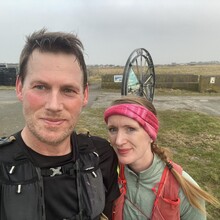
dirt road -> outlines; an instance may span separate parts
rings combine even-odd
[[[190,110],[212,115],[220,116],[220,96],[155,96],[154,99],[153,103],[157,110]],[[111,101],[115,99],[120,97],[120,94],[118,93],[102,92],[97,95],[95,100],[91,105],[92,108],[103,107],[110,105]]]
[[[155,96],[153,102],[157,110],[190,110],[199,112],[211,115],[220,116],[220,96]],[[5,136],[17,131],[23,127],[24,122],[22,114],[22,110],[21,105],[18,101],[14,90],[0,90],[0,136]],[[97,108],[102,107],[104,108],[110,105],[111,101],[119,97],[120,97],[120,93],[115,93],[111,92],[101,91],[99,87],[91,87],[90,90],[89,102],[87,108]]]

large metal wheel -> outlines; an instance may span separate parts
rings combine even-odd
[[[153,101],[154,94],[155,80],[155,73],[154,68],[153,61],[149,53],[146,49],[142,48],[138,48],[132,52],[127,61],[125,66],[123,75],[121,91],[121,95],[135,95],[142,96],[146,97],[149,101]]]

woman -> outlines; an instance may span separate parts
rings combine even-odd
[[[121,164],[120,170],[119,181],[121,188],[121,196],[116,202],[113,214],[113,219],[118,220],[124,219],[127,220],[144,220],[148,219],[155,220],[202,220],[206,219],[205,200],[217,206],[219,203],[215,198],[204,191],[197,184],[181,167],[170,160],[169,150],[163,148],[159,148],[155,143],[157,136],[159,125],[155,109],[152,103],[141,97],[128,97],[115,100],[109,108],[107,108],[104,114],[104,118],[108,128],[109,138]]]

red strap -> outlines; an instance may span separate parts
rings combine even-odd
[[[163,186],[164,186],[167,175],[167,173],[169,170],[167,166],[164,168],[163,174],[162,172],[162,176],[158,187],[157,193],[156,191],[156,187],[157,185],[151,190],[155,191],[153,192],[156,193],[156,197],[154,202],[154,206],[152,207],[155,207],[157,205],[159,197],[163,188]]]
[[[174,176],[170,173],[168,172],[171,172],[167,166],[165,166],[164,170],[161,177],[160,183],[158,184],[153,188],[152,189],[155,194],[156,194],[156,198],[155,199],[153,208],[152,213],[154,212],[155,208],[157,205],[159,198],[161,195],[162,191],[164,188],[165,187],[169,187],[169,190],[166,190],[166,194],[168,193],[169,195],[165,195],[163,196],[168,196],[172,198],[173,197],[177,198],[178,197],[178,193],[179,185],[177,182],[177,181]],[[180,174],[182,175],[182,167],[171,161],[170,162],[175,170]],[[169,186],[165,186],[167,177],[168,178],[169,178],[170,184],[169,182]],[[158,190],[156,191],[157,186],[158,186]],[[169,174],[169,177],[168,176]]]
[[[124,172],[124,165],[123,164],[119,164],[119,175],[121,179],[125,179]]]
[[[112,220],[123,220],[123,210],[125,198],[127,188],[126,186],[126,182],[124,172],[124,165],[120,164],[119,165],[119,173],[118,182],[120,186],[120,191],[121,195],[115,200],[113,205]]]
[[[124,189],[126,193],[126,181],[124,173],[124,165],[123,164],[119,164],[119,173],[118,182],[121,186],[122,184],[121,189],[123,190]]]

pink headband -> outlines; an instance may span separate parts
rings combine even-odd
[[[114,105],[106,109],[104,113],[104,119],[107,124],[108,118],[109,117],[113,115],[122,115],[128,117],[137,121],[144,129],[152,139],[153,140],[155,141],[156,139],[159,127],[159,123],[157,117],[149,110],[143,106],[136,104],[120,104],[118,105]]]

